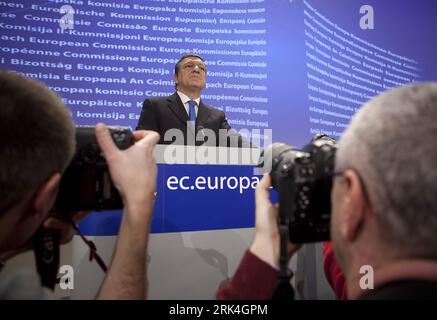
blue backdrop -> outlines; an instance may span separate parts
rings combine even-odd
[[[375,95],[393,86],[416,81],[435,80],[437,76],[435,31],[437,27],[437,3],[426,0],[385,1],[335,0],[180,0],[128,1],[53,0],[49,1],[0,1],[0,68],[19,72],[42,81],[59,94],[71,111],[72,117],[77,125],[92,125],[101,121],[111,125],[136,126],[144,99],[170,94],[174,91],[173,66],[181,55],[192,51],[205,57],[208,70],[207,87],[203,93],[203,101],[225,111],[231,125],[237,129],[262,130],[273,129],[273,141],[283,141],[301,147],[316,133],[326,133],[338,139],[358,107]],[[170,203],[159,198],[153,228],[156,232],[252,226],[253,190],[242,194],[194,191],[190,193],[179,191],[172,193]],[[177,174],[193,169],[160,165],[160,180],[172,170]],[[166,212],[175,212],[179,202],[187,203],[184,218],[166,216]],[[247,167],[235,169],[240,177],[252,170]],[[198,204],[199,196],[213,206],[206,211],[206,205]],[[215,215],[228,215],[225,219],[211,219]],[[220,170],[206,166],[203,170]],[[167,188],[162,182],[159,188]]]

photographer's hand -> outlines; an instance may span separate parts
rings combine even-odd
[[[133,132],[136,141],[134,145],[125,150],[118,149],[114,143],[106,126],[102,124],[97,124],[96,129],[96,137],[106,159],[112,179],[114,183],[121,195],[125,205],[150,205],[154,197],[156,186],[157,167],[152,154],[154,145],[159,141],[159,134],[152,131],[139,131]]]
[[[280,267],[279,266],[280,236],[277,221],[278,210],[277,206],[271,203],[269,196],[269,189],[271,185],[271,179],[269,174],[265,174],[255,190],[256,206],[255,237],[250,249],[250,251],[263,261],[276,268]],[[290,258],[296,252],[297,252],[301,245],[289,242],[287,250]]]
[[[152,131],[138,131],[133,133],[137,143],[125,150],[119,150],[115,145],[107,128],[102,124],[97,124],[96,129],[97,140],[105,156],[113,182],[121,194],[124,204],[123,216],[113,258],[105,279],[99,292],[98,299],[143,299],[146,291],[146,257],[149,229],[153,212],[154,194],[156,187],[157,166],[153,157],[153,147],[159,140],[159,134]]]

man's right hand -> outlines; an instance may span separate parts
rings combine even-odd
[[[153,147],[159,140],[159,134],[152,131],[137,131],[133,133],[136,140],[135,144],[125,150],[120,150],[116,147],[108,130],[103,124],[97,124],[96,129],[97,140],[105,156],[113,182],[119,191],[124,203],[124,212],[115,249],[111,263],[104,281],[98,295],[98,299],[144,299],[146,288],[146,257],[149,231],[154,201],[154,194],[156,187],[157,166],[153,157]]]
[[[153,157],[153,148],[160,138],[158,133],[151,131],[139,131],[133,132],[136,141],[134,145],[125,150],[119,150],[114,143],[108,129],[105,125],[100,123],[96,127],[96,134],[97,140],[105,156],[113,182],[120,193],[125,206],[136,206],[145,207],[153,204],[154,194],[156,187],[157,166]]]

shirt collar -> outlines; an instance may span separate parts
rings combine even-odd
[[[199,106],[200,102],[200,97],[199,97],[196,99],[192,99],[190,98],[180,91],[177,91],[177,93],[179,96],[181,100],[184,105],[189,101],[191,100],[195,101],[197,106]]]

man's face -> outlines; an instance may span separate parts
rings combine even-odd
[[[177,84],[177,89],[183,92],[189,92],[198,90],[201,91],[205,87],[206,83],[206,67],[202,60],[196,57],[187,57],[181,62],[178,74],[174,76],[174,79]]]

